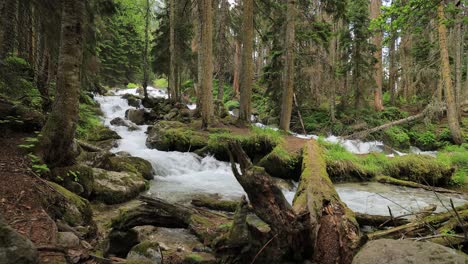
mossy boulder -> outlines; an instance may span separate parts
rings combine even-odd
[[[130,251],[127,256],[127,260],[134,261],[146,262],[154,264],[161,264],[162,262],[162,256],[161,251],[157,242],[151,241],[144,241],[134,246]]]
[[[302,156],[300,152],[294,152],[292,153],[288,151],[281,145],[277,146],[268,154],[259,161],[258,166],[264,167],[266,172],[272,176],[277,178],[299,180],[300,174],[301,174]]]
[[[62,219],[69,225],[73,227],[76,226],[88,226],[90,225],[95,226],[92,217],[92,210],[89,201],[69,191],[63,187],[56,183],[49,182],[49,184],[59,195],[49,197],[45,197],[44,204],[45,202],[46,207],[53,211],[50,212],[54,219]]]
[[[5,264],[33,264],[38,263],[38,253],[32,242],[4,223],[0,217],[0,263]]]
[[[93,170],[95,178],[93,196],[96,200],[101,201],[107,204],[115,204],[128,201],[138,196],[140,192],[146,190],[147,184],[143,177],[137,173],[122,171],[123,172],[110,171],[94,168]]]
[[[185,124],[177,121],[160,121],[153,126],[148,132],[148,137],[145,144],[150,148],[155,148],[164,151],[179,151],[183,152],[192,151],[205,147],[208,143],[207,136],[201,132],[196,131],[192,129]]]
[[[136,107],[136,108],[140,107],[141,102],[142,98],[138,96],[131,94],[126,94],[121,97],[122,98],[127,100],[129,106]]]
[[[393,177],[394,178],[411,181],[427,185],[436,186],[447,186],[450,182],[452,176],[455,170],[450,164],[438,159],[428,156],[412,154],[410,155],[395,157],[389,160],[382,169],[382,174]]]
[[[94,177],[92,168],[86,165],[80,164],[66,167],[59,167],[52,169],[51,174],[53,181],[58,182],[67,189],[81,196],[85,197],[89,197],[93,191]],[[82,187],[80,188],[74,187],[78,184]]]
[[[0,95],[0,128],[7,128],[27,132],[31,132],[36,131],[41,129],[45,122],[45,116],[40,112],[34,109],[25,106],[19,103],[16,103]]]
[[[100,168],[112,171],[122,172],[130,172],[141,175],[145,179],[149,180],[153,179],[153,168],[150,162],[144,159],[137,157],[110,156],[105,162],[101,164]]]
[[[98,141],[113,140],[117,140],[122,138],[118,135],[118,133],[105,126],[99,126],[94,129],[88,136],[87,134],[87,141],[91,141],[95,142]]]
[[[104,257],[112,256],[116,256],[121,258],[125,258],[132,247],[136,245],[140,242],[138,233],[135,230],[131,229],[126,231],[114,230],[111,231],[108,236],[104,242]]]

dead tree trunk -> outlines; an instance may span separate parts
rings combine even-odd
[[[300,215],[305,214],[309,215],[307,224],[310,230],[309,237],[313,251],[313,259],[318,263],[351,263],[352,261],[354,252],[358,245],[359,239],[359,229],[353,213],[340,199],[326,171],[326,164],[322,154],[322,150],[319,145],[315,140],[310,140],[304,147],[302,174],[297,192],[293,203],[293,207],[296,213]]]

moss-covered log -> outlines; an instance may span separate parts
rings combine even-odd
[[[438,192],[441,193],[458,193],[460,192],[439,187],[434,187],[414,182],[397,179],[391,177],[385,176],[380,176],[376,177],[377,182],[388,184],[413,188],[420,188],[425,190]]]
[[[381,228],[380,227],[398,226],[403,225],[408,223],[410,222],[406,219],[402,218],[393,218],[389,216],[373,215],[359,213],[355,213],[355,217],[360,226],[369,226]]]
[[[293,208],[298,215],[309,214],[309,219],[308,226],[310,230],[310,240],[313,246],[313,259],[321,263],[351,263],[353,258],[354,251],[358,245],[359,239],[359,228],[353,212],[341,201],[327,173],[325,160],[323,156],[323,151],[318,142],[314,140],[310,140],[305,146],[303,152],[303,169],[299,186],[293,204]]]

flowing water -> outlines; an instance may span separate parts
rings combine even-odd
[[[137,94],[137,89],[116,90],[112,96],[96,96],[95,99],[100,103],[104,116],[104,123],[119,134],[122,138],[118,147],[111,150],[113,152],[125,151],[134,156],[143,158],[151,162],[156,172],[155,178],[151,183],[148,194],[174,202],[188,202],[192,198],[201,194],[219,194],[225,199],[236,199],[245,194],[242,188],[235,178],[228,163],[219,161],[211,157],[201,157],[193,153],[171,152],[160,151],[155,149],[148,149],[145,144],[147,126],[139,126],[140,130],[130,132],[126,127],[110,125],[110,121],[117,117],[124,117],[126,110],[132,108],[121,95],[128,93]],[[438,204],[438,210],[442,210],[439,199],[447,205],[449,198],[453,198],[456,204],[462,204],[466,201],[466,197],[454,195],[449,196],[441,195],[437,198],[432,192],[421,190],[374,183],[366,184],[337,184],[336,189],[342,199],[353,211],[372,214],[388,215],[388,205],[392,210],[393,215],[401,215],[424,207],[430,204]],[[368,153],[374,151],[381,151],[384,146],[379,142],[344,141],[332,136],[327,138],[328,141],[341,143],[349,150],[354,153]],[[164,91],[150,87],[148,91],[150,96],[159,97],[168,97]],[[282,190],[290,203],[294,196],[294,190]],[[304,136],[309,138],[315,136]]]

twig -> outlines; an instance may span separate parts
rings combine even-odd
[[[274,234],[276,235],[274,236],[266,243],[265,244],[259,251],[255,256],[251,263],[249,264],[254,264],[254,262],[255,262],[257,258],[270,243],[278,236],[278,234]]]
[[[468,230],[467,230],[465,225],[464,225],[462,220],[459,214],[455,208],[454,204],[452,199],[450,197],[450,203],[452,208],[455,213],[457,220],[459,223],[464,233],[464,238],[465,242],[468,241]]]

